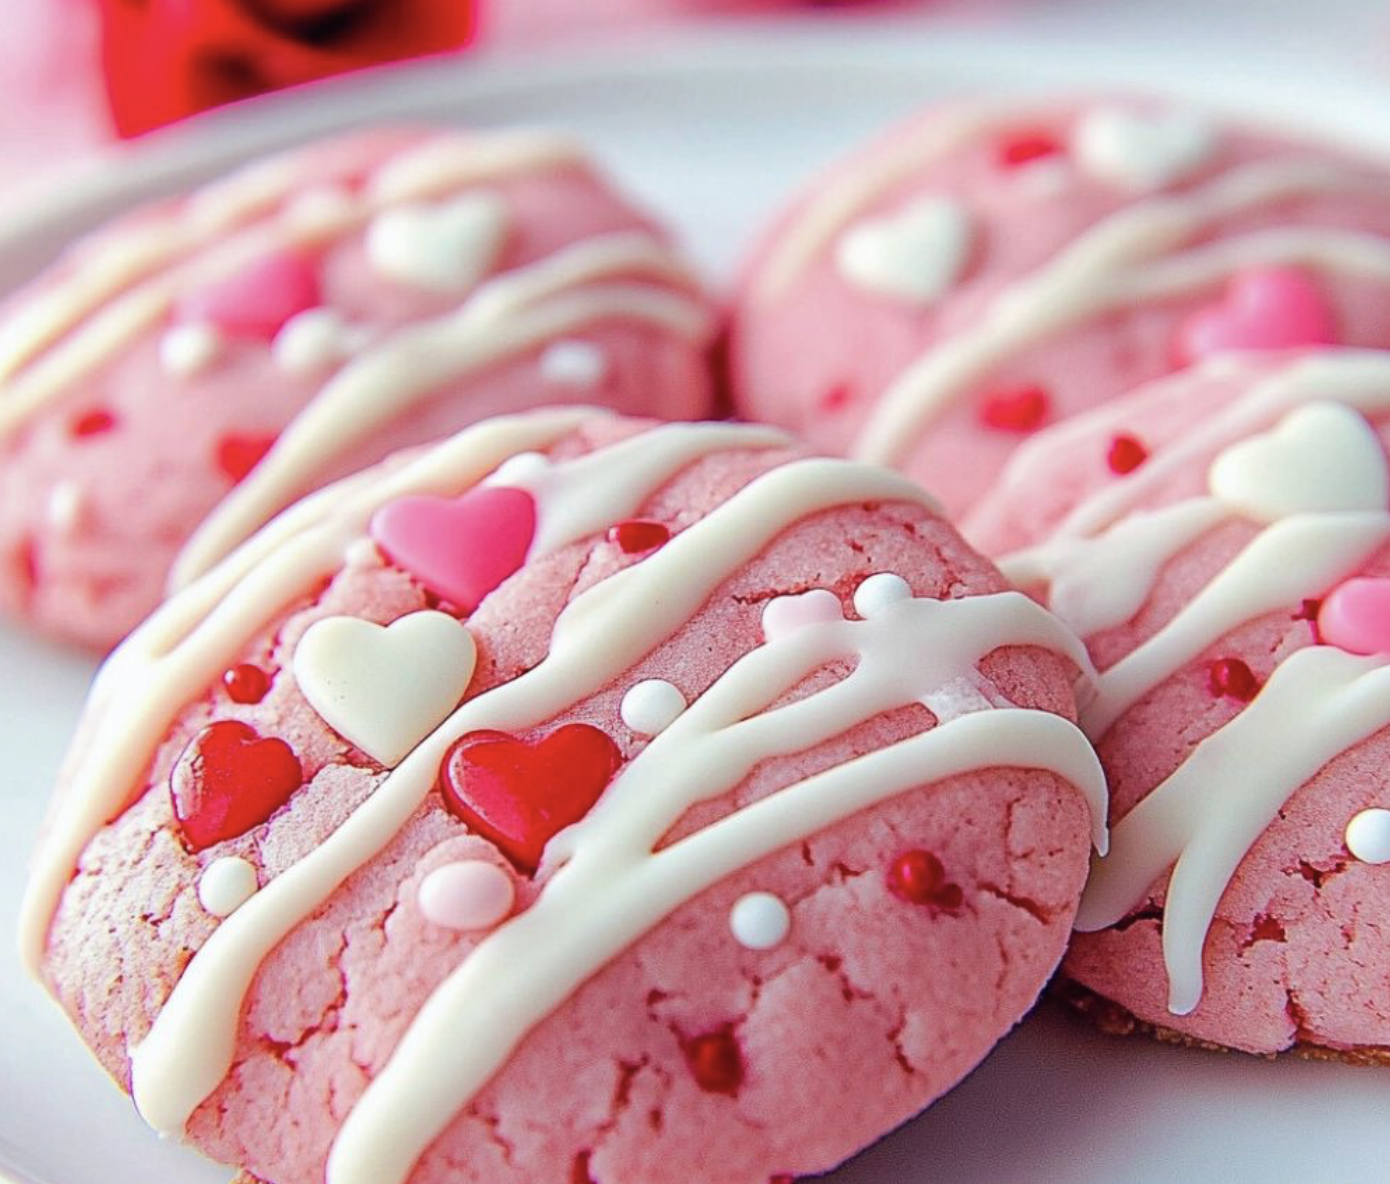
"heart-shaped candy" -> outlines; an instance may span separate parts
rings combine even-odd
[[[1390,578],[1353,578],[1341,584],[1323,600],[1317,619],[1319,637],[1324,642],[1355,654],[1390,654]]]
[[[473,636],[461,622],[443,612],[425,611],[408,614],[386,627],[348,616],[329,617],[313,624],[296,644],[292,668],[301,691],[312,707],[334,730],[386,767],[394,767],[447,717],[464,695],[474,671],[476,652]]]
[[[391,560],[416,577],[428,589],[470,614],[492,590],[523,565],[536,530],[535,502],[529,492],[505,486],[479,486],[456,499],[422,495],[407,496],[388,503],[376,512],[370,524],[371,537]]]
[[[918,304],[927,304],[939,297],[955,282],[966,262],[972,244],[972,228],[968,214],[956,201],[938,195],[916,200],[890,217],[860,222],[841,235],[837,249],[837,261],[840,272],[850,282],[874,292]]]
[[[1289,268],[1254,269],[1234,276],[1221,302],[1196,312],[1180,325],[1174,340],[1174,359],[1186,366],[1218,352],[1237,350],[1271,350],[1336,343],[1337,335],[1333,315],[1314,281],[1301,270]]]
[[[1219,143],[1214,125],[1196,113],[1181,110],[1139,111],[1120,107],[1102,106],[1089,111],[1079,120],[1072,133],[1072,153],[1084,172],[1100,181],[1133,192],[1147,192],[1160,189],[1190,177],[1211,159]]]
[[[1218,456],[1209,471],[1209,488],[1218,499],[1260,521],[1271,522],[1296,514],[1348,511],[1384,511],[1390,502],[1390,477],[1380,440],[1363,416],[1341,403],[1314,402],[1292,411],[1274,430],[1234,444]]]
[[[270,340],[290,318],[320,304],[320,289],[313,263],[304,254],[294,251],[280,251],[253,261],[227,277],[188,293],[178,302],[174,318],[181,324],[211,324],[227,335]]]
[[[195,851],[237,837],[268,820],[304,782],[302,768],[292,749],[280,738],[261,738],[253,728],[239,721],[217,721],[202,730],[189,742],[169,775],[173,810],[189,846]]]
[[[466,194],[438,204],[409,204],[393,207],[376,216],[368,227],[365,243],[369,261],[380,274],[399,283],[456,295],[470,290],[490,270],[500,252],[507,233],[508,209],[498,195],[481,192]]]
[[[611,738],[593,726],[575,723],[561,726],[537,742],[527,742],[497,731],[481,731],[465,735],[448,750],[440,771],[440,787],[447,808],[477,834],[491,841],[518,867],[530,873],[539,865],[546,843],[559,831],[581,820],[600,797],[621,762],[621,753]]]
[[[814,589],[800,594],[773,598],[764,606],[761,623],[765,639],[771,643],[807,625],[843,620],[843,610],[839,597],[825,589]]]

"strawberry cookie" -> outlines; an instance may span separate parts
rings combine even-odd
[[[1105,792],[1095,755],[1072,719],[1071,676],[1088,662],[1074,636],[964,544],[905,477],[850,461],[814,459],[773,429],[716,424],[665,425],[562,409],[491,421],[329,488],[294,507],[158,612],[113,654],[99,677],[40,851],[24,917],[26,956],[152,1127],[272,1184],[690,1184],[760,1184],[829,1169],[951,1088],[1031,1006],[1064,950],[1093,844],[1105,845]]]
[[[925,482],[952,513],[963,513],[987,491],[1012,451],[1033,432],[1218,351],[1279,349],[1314,344],[1390,346],[1390,170],[1324,149],[1222,124],[1201,113],[1151,102],[1118,100],[1045,104],[1035,99],[954,105],[930,111],[852,157],[815,185],[775,224],[746,270],[732,333],[731,366],[737,404],[750,417],[788,425],[824,448],[899,468]]]
[[[542,404],[588,403],[667,418],[699,417],[707,411],[710,313],[691,275],[662,233],[620,198],[571,144],[533,133],[452,134],[383,130],[320,144],[256,164],[193,194],[133,214],[74,246],[49,273],[9,302],[0,335],[0,608],[54,634],[105,648],[159,603],[172,570],[175,585],[189,582],[296,497],[405,445],[423,442],[483,417]]]
[[[1390,372],[1390,353],[1324,350],[1283,357],[1246,355],[1213,360],[1048,431],[1022,447],[972,524],[976,537],[1006,555],[1002,568],[1076,629],[1101,672],[1080,717],[1108,772],[1115,824],[1110,855],[1096,861],[1065,970],[1076,983],[1112,1005],[1110,1015],[1203,1042],[1269,1055],[1290,1048],[1359,1060],[1390,1057],[1390,952],[1383,919],[1390,914]]]

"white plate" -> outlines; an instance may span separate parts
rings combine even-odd
[[[1383,127],[1390,86],[1349,64],[1368,53],[1371,4],[1323,0],[1301,34],[1300,55],[1245,43],[1255,29],[1297,10],[1288,0],[1180,0],[1105,8],[1079,2],[1037,6],[1022,26],[949,26],[931,35],[922,20],[891,28],[845,23],[741,29],[691,43],[544,62],[434,62],[251,105],[155,138],[138,150],[119,153],[6,218],[0,230],[0,290],[28,276],[72,236],[134,201],[205,177],[256,152],[371,119],[425,118],[470,123],[545,122],[581,132],[636,193],[672,216],[715,276],[725,276],[750,232],[787,188],[853,140],[926,99],[965,88],[1134,85],[1174,88],[1247,111],[1269,111],[1362,139]],[[1048,1011],[1031,1018],[955,1093],[831,1178],[837,1184],[1171,1184],[1176,1181],[1233,1184],[1383,1184],[1390,1176],[1386,1116],[1390,1111],[1390,1073],[1292,1061],[1269,1063],[1101,1038],[1067,1017]],[[11,953],[22,864],[91,670],[88,662],[0,630],[0,1115],[0,1168],[27,1184],[214,1184],[229,1173],[150,1135],[38,989],[21,979]],[[1329,70],[1327,28],[1352,29],[1341,67]]]

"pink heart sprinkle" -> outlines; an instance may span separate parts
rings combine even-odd
[[[175,312],[176,322],[210,323],[228,335],[270,340],[290,318],[321,303],[318,279],[310,260],[299,252],[284,251],[260,258],[221,280],[187,294],[179,302]]]
[[[1315,282],[1299,269],[1271,268],[1246,271],[1233,278],[1221,302],[1195,312],[1179,327],[1174,344],[1175,356],[1180,365],[1189,365],[1215,353],[1230,350],[1270,350],[1335,343],[1337,335],[1333,315]]]
[[[801,594],[774,598],[765,605],[761,619],[762,630],[767,641],[772,642],[805,626],[843,620],[843,611],[839,597],[826,589],[814,589]]]
[[[1317,619],[1318,632],[1322,641],[1352,653],[1364,655],[1390,653],[1390,578],[1354,578],[1340,585],[1323,600]]]
[[[371,519],[369,534],[392,561],[416,577],[426,588],[469,614],[476,609],[483,598],[523,565],[535,533],[536,509],[532,496],[524,490],[499,486],[484,486],[473,489],[456,500],[422,494],[404,497],[382,506]]]

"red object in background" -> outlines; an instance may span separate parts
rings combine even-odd
[[[102,53],[107,94],[118,133],[126,138],[219,104],[377,63],[449,50],[469,43],[476,29],[475,0],[100,0],[103,20]]]

